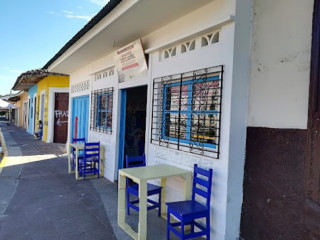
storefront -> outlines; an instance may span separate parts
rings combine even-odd
[[[212,168],[214,173],[211,207],[211,239],[237,239],[241,236],[252,239],[276,239],[280,238],[295,239],[291,236],[316,236],[312,222],[304,222],[304,213],[295,203],[295,196],[304,196],[303,179],[305,152],[308,112],[307,108],[310,62],[312,0],[303,3],[299,1],[258,1],[212,0],[199,1],[185,0],[169,1],[136,0],[128,1],[111,0],[101,11],[62,48],[44,67],[52,71],[70,74],[70,111],[73,115],[69,118],[68,141],[74,136],[86,137],[87,141],[100,141],[105,150],[104,176],[113,182],[118,179],[118,170],[125,166],[124,156],[146,153],[147,165],[167,164],[192,171],[195,162],[205,168]],[[175,201],[183,198],[183,180],[177,177],[168,179],[166,201]],[[136,43],[141,41],[143,60],[133,50]],[[309,204],[306,212],[316,215],[318,204],[312,209]],[[299,218],[299,228],[293,222]],[[300,203],[310,200],[302,197]],[[130,71],[139,67],[144,66],[138,71]]]
[[[148,165],[166,163],[192,171],[194,162],[205,168],[214,168],[214,193],[212,203],[212,236],[216,239],[235,239],[239,232],[242,197],[242,180],[245,148],[248,72],[241,69],[249,68],[250,16],[251,7],[249,3],[237,8],[235,1],[178,1],[185,6],[182,8],[170,1],[152,2],[149,10],[145,12],[146,1],[112,1],[92,20],[102,26],[97,35],[94,29],[83,28],[72,40],[74,47],[61,49],[64,51],[58,61],[53,57],[45,67],[52,71],[70,74],[70,111],[72,115],[69,121],[68,141],[75,137],[86,137],[88,141],[100,141],[105,150],[104,176],[112,181],[117,180],[117,171],[125,165],[124,156],[146,153]],[[167,200],[171,201],[183,198],[183,182],[179,177],[168,179]],[[128,51],[141,41],[141,53]],[[142,64],[146,67],[137,71],[129,71]],[[236,116],[232,111],[241,111],[242,115]],[[241,66],[233,63],[241,59]],[[134,24],[134,29],[123,24]],[[80,38],[86,32],[87,39]],[[119,60],[123,65],[119,69]],[[142,63],[139,56],[142,52]],[[133,58],[138,62],[130,62]]]
[[[26,116],[28,120],[28,132],[33,135],[38,128],[39,119],[43,122],[43,129],[42,140],[46,142],[65,143],[67,142],[68,117],[69,113],[68,109],[69,105],[69,76],[64,74],[52,73],[45,70],[40,70],[38,69],[25,72],[18,77],[13,87],[13,90],[28,90],[28,100],[24,106],[24,107],[28,112],[28,117]]]

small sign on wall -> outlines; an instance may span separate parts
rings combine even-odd
[[[125,82],[141,74],[146,71],[147,71],[147,66],[146,62],[143,48],[140,39],[137,40],[116,51],[115,55],[116,61],[116,68],[118,72],[119,80],[119,82]]]

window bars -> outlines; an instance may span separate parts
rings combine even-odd
[[[151,142],[160,146],[215,158],[219,158],[221,114],[221,101],[223,73],[223,66],[217,66],[180,74],[162,77],[154,79],[153,86],[152,135]]]
[[[93,91],[92,90],[91,97],[91,109],[90,130],[106,133],[112,134],[112,118],[113,96],[113,88],[107,88],[105,89],[101,89]]]

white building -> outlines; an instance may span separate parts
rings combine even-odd
[[[43,67],[50,71],[70,74],[69,128],[68,141],[75,135],[75,118],[77,117],[77,136],[85,137],[90,141],[100,141],[105,149],[104,177],[112,181],[117,180],[118,169],[123,167],[125,154],[146,154],[148,165],[165,163],[192,171],[194,163],[214,170],[213,190],[211,205],[211,237],[218,240],[238,239],[243,199],[243,186],[247,127],[254,127],[306,129],[310,62],[312,1],[268,1],[204,0],[161,0],[112,0]],[[119,51],[134,44],[133,49],[139,48],[140,38],[147,61],[147,70],[140,73],[123,71],[126,75],[124,81],[119,71]],[[183,181],[179,178],[168,179],[167,200],[171,201],[183,198]],[[299,49],[296,56],[293,49]]]

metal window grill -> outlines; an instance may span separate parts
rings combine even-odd
[[[221,108],[223,73],[223,66],[217,66],[189,72],[162,77],[157,78],[153,80],[153,98],[151,143],[164,147],[178,150],[215,158],[219,158],[220,142]]]
[[[91,109],[90,130],[91,130],[99,132],[111,134],[112,132],[112,120],[113,110],[112,112],[113,106],[113,88],[104,88],[106,89],[102,89],[96,90],[91,92]]]

